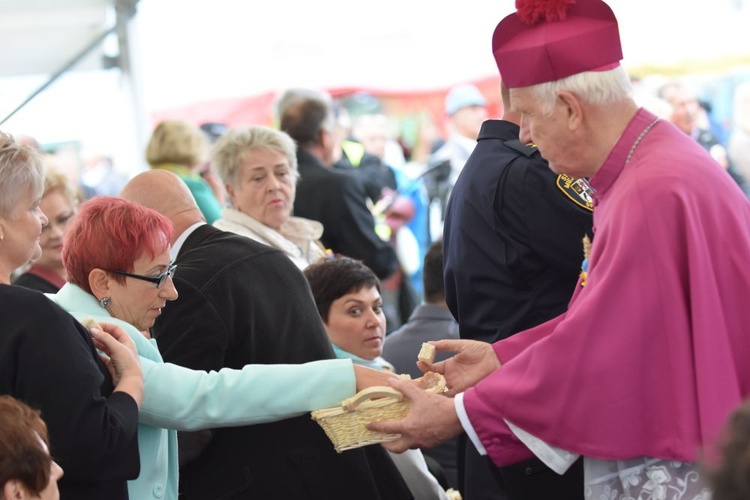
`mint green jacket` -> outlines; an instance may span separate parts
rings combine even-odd
[[[356,383],[352,362],[344,359],[325,360],[296,365],[247,365],[242,370],[224,369],[217,372],[196,371],[163,361],[155,340],[146,338],[134,326],[114,318],[99,304],[95,297],[75,285],[67,283],[55,294],[46,295],[79,320],[91,318],[98,322],[114,323],[125,329],[137,346],[144,378],[144,396],[140,410],[138,436],[141,465],[140,477],[128,483],[130,499],[177,500],[178,486],[177,430],[186,431],[270,422],[300,415],[313,410],[334,406],[355,394]]]

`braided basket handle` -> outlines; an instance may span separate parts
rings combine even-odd
[[[360,404],[374,398],[388,398],[398,402],[402,401],[404,397],[403,393],[393,388],[386,386],[374,386],[362,390],[353,396],[341,402],[341,405],[345,411],[350,412],[355,411]]]

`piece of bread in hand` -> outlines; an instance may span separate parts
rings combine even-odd
[[[434,363],[436,355],[436,347],[428,343],[423,343],[418,355],[418,360],[428,365],[432,365]]]
[[[415,381],[420,388],[437,394],[441,394],[446,391],[446,383],[445,378],[441,374],[434,372],[428,372]]]
[[[90,331],[93,328],[97,328],[101,330],[102,330],[101,326],[93,319],[89,317],[82,320],[81,323],[84,326]]]

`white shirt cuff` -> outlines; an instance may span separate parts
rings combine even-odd
[[[571,465],[578,459],[580,455],[555,447],[536,437],[504,419],[506,423],[519,440],[525,445],[546,465],[555,472],[560,475],[564,474]]]
[[[472,425],[470,422],[463,403],[463,399],[464,393],[458,393],[454,398],[454,405],[460,422],[467,435],[476,448],[480,455],[487,455],[487,452]]]

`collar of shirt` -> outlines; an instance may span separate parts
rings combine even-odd
[[[199,227],[207,223],[202,221],[194,224],[187,228],[179,237],[174,243],[170,251],[170,255],[173,262],[175,261],[177,257],[182,246],[188,237]]]

